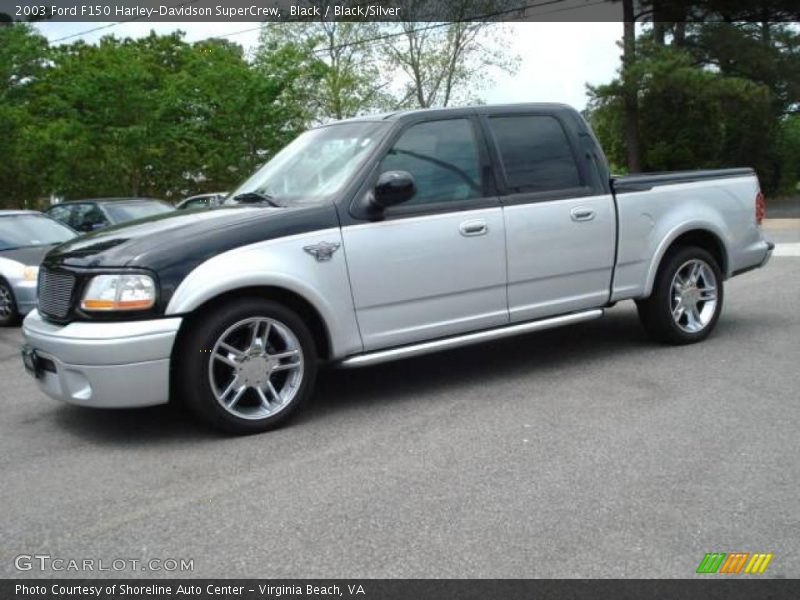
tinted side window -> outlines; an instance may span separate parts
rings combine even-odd
[[[489,123],[499,151],[507,184],[514,192],[542,192],[581,187],[579,172],[566,135],[560,124],[555,118],[547,116],[510,116],[506,117],[490,117]]]
[[[422,123],[409,127],[401,136],[380,164],[380,172],[399,170],[407,171],[413,176],[417,189],[416,195],[406,203],[414,205],[479,198],[483,196],[480,174],[480,164],[478,151],[471,122],[465,118]]]

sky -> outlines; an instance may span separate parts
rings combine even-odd
[[[546,102],[563,102],[582,111],[587,101],[585,85],[610,82],[619,67],[620,51],[616,44],[622,33],[622,23],[610,22],[582,23],[574,22],[505,23],[508,35],[503,38],[521,58],[518,71],[514,75],[494,74],[494,84],[481,94],[487,103]],[[250,49],[257,44],[258,31],[244,31],[257,26],[251,22],[227,22],[223,23],[203,22],[182,23],[162,22],[137,22],[117,24],[93,22],[43,22],[35,26],[51,41],[95,28],[108,27],[65,40],[70,42],[82,39],[89,43],[95,42],[105,35],[113,34],[119,37],[136,37],[148,34],[151,29],[163,34],[179,29],[185,32],[187,41],[194,41],[210,37],[225,37]]]

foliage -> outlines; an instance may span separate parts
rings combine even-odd
[[[398,105],[405,107],[431,107],[480,103],[480,93],[493,83],[492,74],[498,72],[515,73],[519,65],[519,56],[511,54],[503,40],[507,32],[502,24],[470,19],[473,15],[489,15],[508,5],[501,0],[454,0],[446,5],[448,22],[420,23],[417,19],[425,15],[425,10],[436,11],[437,17],[444,9],[441,3],[429,3],[424,0],[406,0],[400,4],[406,19],[397,26],[388,28],[388,35],[381,51],[389,68],[403,75]]]
[[[636,82],[641,168],[645,171],[747,166],[756,168],[765,191],[771,194],[791,192],[797,182],[796,151],[796,117],[789,116],[798,109],[800,101],[800,37],[793,27],[777,24],[754,24],[707,23],[689,25],[680,43],[657,43],[650,29],[637,38],[635,62],[627,66],[631,80]],[[624,92],[621,78],[607,84],[588,88],[590,98],[587,114],[612,164],[621,165],[627,163],[626,148]]]
[[[273,47],[291,44],[306,52],[306,61],[315,67],[311,72],[318,83],[310,100],[315,108],[316,116],[322,120],[349,118],[360,114],[388,109],[395,104],[389,92],[390,78],[380,61],[374,40],[380,36],[382,31],[381,24],[373,22],[310,21],[289,23],[267,23],[262,28],[257,57],[268,55]]]
[[[780,192],[788,194],[797,194],[800,190],[800,115],[789,115],[780,122],[776,140],[776,153],[779,158],[777,165],[777,172],[778,188]]]
[[[4,154],[15,158],[10,163],[5,161],[0,172],[0,197],[13,204],[53,194],[73,198],[92,196],[139,195],[174,199],[191,192],[228,189],[308,126],[313,114],[307,108],[313,91],[314,71],[305,54],[290,44],[275,47],[252,63],[245,59],[242,47],[220,39],[187,44],[180,33],[131,39],[103,38],[96,46],[80,42],[51,48],[28,26],[16,25],[0,29],[0,74],[5,85],[0,92],[0,128]]]
[[[26,134],[32,118],[31,100],[34,96],[31,90],[45,68],[47,41],[28,25],[18,24],[13,26],[0,26],[0,157],[0,208],[5,201],[20,203],[35,192],[34,174],[26,170],[25,156],[27,143]]]
[[[247,57],[240,45],[216,38],[188,44],[181,32],[132,39],[107,36],[94,45],[79,42],[51,47],[29,23],[0,24],[0,206],[32,205],[54,196],[69,198],[136,195],[175,199],[191,193],[229,189],[307,127],[317,122],[405,106],[445,105],[475,97],[487,65],[501,66],[503,53],[486,49],[486,27],[465,22],[438,28],[436,35],[425,36],[424,50],[414,57],[416,68],[426,76],[397,82],[403,53],[398,44],[390,61],[383,51],[389,38],[399,40],[399,25],[363,22],[265,24],[255,54]],[[466,2],[492,2],[497,0],[457,0],[456,7]],[[417,35],[409,29],[402,36]]]

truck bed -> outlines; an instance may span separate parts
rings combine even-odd
[[[625,175],[614,175],[611,179],[613,189],[615,193],[620,194],[638,191],[646,191],[658,186],[697,182],[716,179],[724,179],[738,177],[755,177],[755,171],[751,168],[731,168],[725,169],[656,172]]]

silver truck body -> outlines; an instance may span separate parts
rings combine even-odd
[[[339,205],[337,222],[302,232],[235,246],[200,261],[179,281],[161,315],[144,321],[107,323],[76,320],[58,324],[33,311],[24,322],[23,332],[27,344],[55,366],[40,373],[40,387],[52,397],[82,405],[112,407],[144,406],[168,402],[174,342],[186,318],[216,299],[246,288],[293,299],[321,324],[325,360],[347,366],[359,366],[595,318],[616,301],[648,298],[665,252],[683,236],[702,236],[703,243],[717,250],[724,279],[766,263],[773,249],[763,238],[754,215],[754,199],[760,190],[754,172],[744,169],[724,171],[613,178],[601,170],[596,189],[549,199],[538,194],[510,194],[486,199],[485,206],[441,210],[399,218],[372,220],[345,216],[340,207],[361,196],[368,187],[375,162],[367,161],[354,177]],[[380,155],[407,123],[398,119],[374,153]],[[461,113],[434,111],[420,113],[413,122],[472,113],[463,108]],[[576,121],[577,134],[594,141],[584,123]],[[529,105],[529,110],[546,111],[551,105]],[[276,215],[288,209],[258,208]],[[513,114],[524,113],[527,107],[513,107]],[[595,158],[606,168],[599,147]],[[134,390],[126,382],[145,382]],[[323,247],[322,259],[313,253]]]

